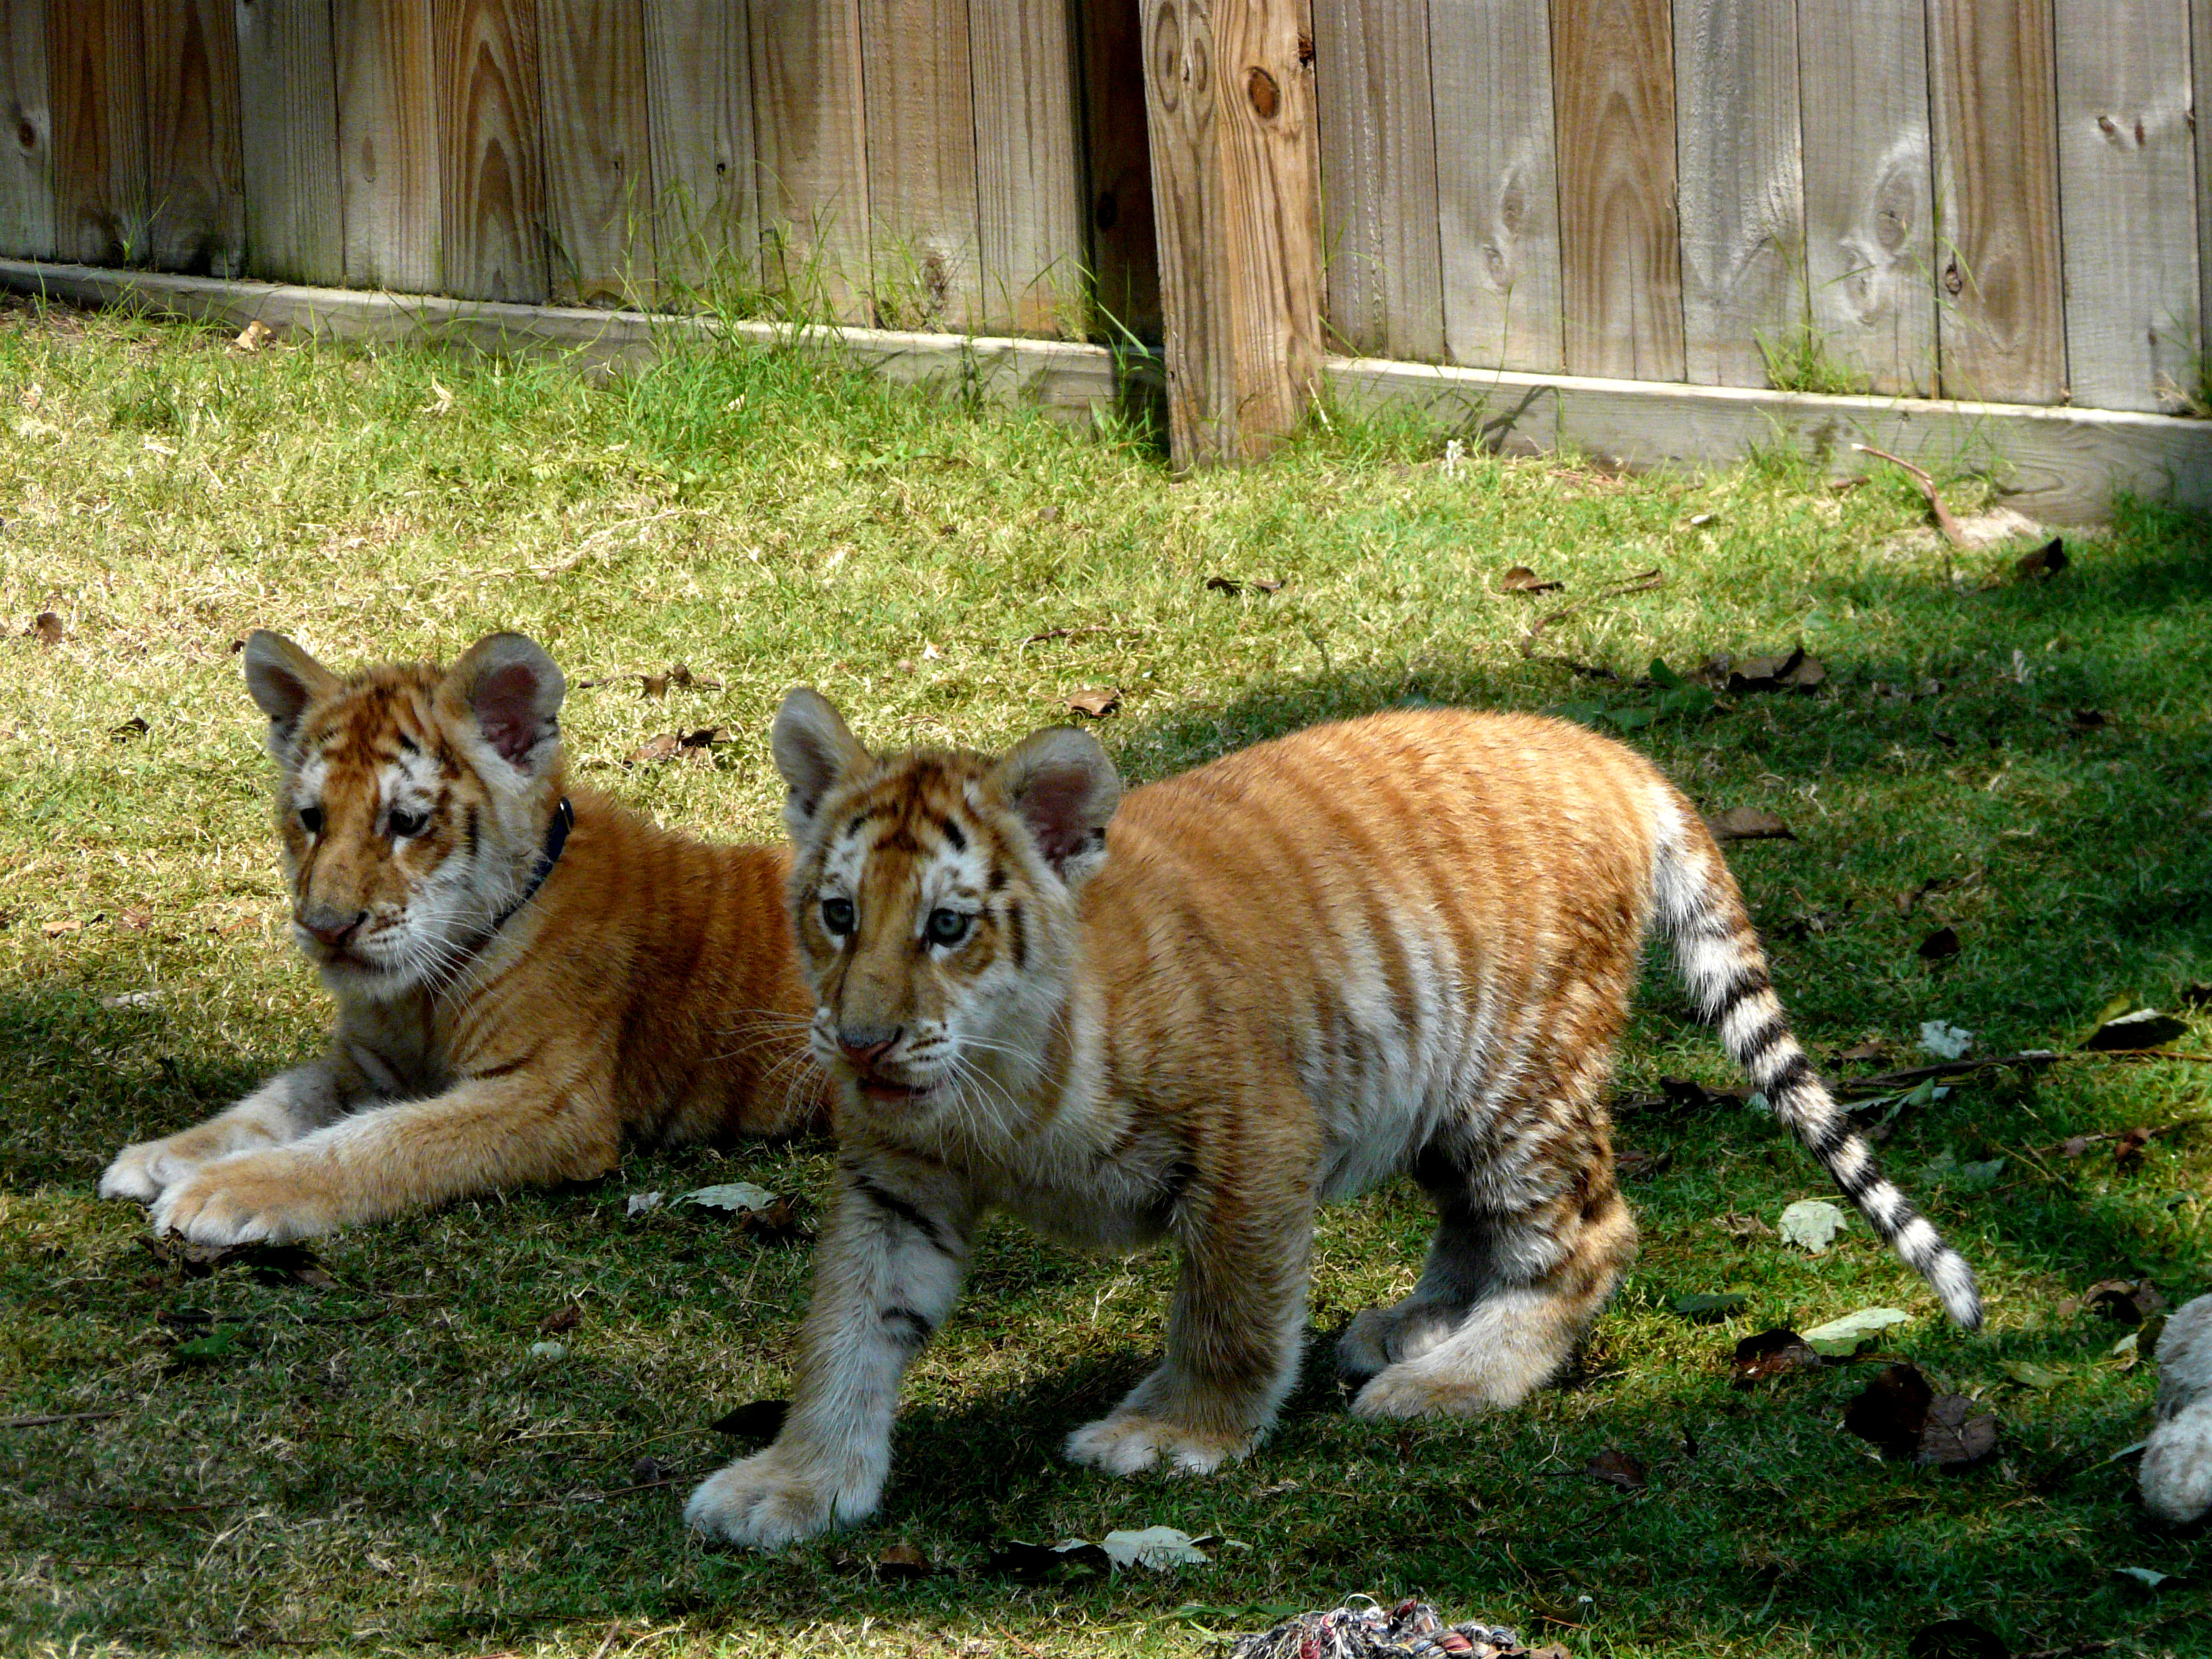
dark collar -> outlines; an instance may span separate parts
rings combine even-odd
[[[575,818],[571,801],[564,796],[559,802],[535,862],[532,876],[520,897],[494,924],[493,930],[495,933],[532,898],[559,860]]]

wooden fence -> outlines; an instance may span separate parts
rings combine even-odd
[[[2212,73],[2212,0],[0,0],[0,255],[527,302],[665,302],[708,281],[785,288],[860,324],[1054,335],[1164,330],[1179,454],[1240,449],[1296,417],[1328,352],[1540,374],[2150,411],[2202,408],[2212,255],[2212,134],[2191,113]]]

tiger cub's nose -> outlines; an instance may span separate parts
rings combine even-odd
[[[887,1031],[880,1026],[841,1027],[838,1033],[838,1046],[842,1054],[857,1071],[866,1073],[896,1044],[902,1032],[902,1028],[891,1028]]]
[[[301,920],[302,924],[321,944],[332,948],[343,946],[356,932],[368,915],[365,908],[348,916],[329,908],[317,908]]]

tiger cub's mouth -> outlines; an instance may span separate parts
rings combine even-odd
[[[902,1084],[872,1073],[858,1077],[857,1084],[860,1092],[866,1098],[880,1104],[911,1104],[931,1093],[930,1085]]]

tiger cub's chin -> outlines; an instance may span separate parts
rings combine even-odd
[[[1066,1455],[1112,1474],[1208,1471],[1248,1453],[1267,1431],[1299,1363],[1315,1206],[1407,1172],[1430,1193],[1439,1220],[1425,1271],[1407,1297],[1355,1318],[1337,1350],[1359,1415],[1388,1418],[1512,1407],[1558,1373],[1633,1255],[1636,1228],[1617,1188],[1604,1093],[1648,930],[1664,932],[1692,994],[1773,1109],[1965,1326],[1980,1318],[1972,1272],[1879,1172],[1791,1035],[1735,883],[1698,812],[1644,758],[1559,720],[1441,709],[1393,713],[1297,732],[1127,795],[1096,741],[1073,729],[1041,731],[1001,758],[965,752],[869,753],[821,697],[801,689],[786,697],[772,735],[795,854],[788,892],[801,964],[814,993],[813,1051],[839,1080],[840,1193],[821,1246],[788,1418],[776,1444],[702,1486],[687,1514],[700,1530],[764,1547],[871,1513],[880,1498],[899,1376],[952,1308],[979,1216],[1002,1206],[1056,1234],[1109,1249],[1170,1237],[1183,1258],[1160,1364],[1111,1414],[1071,1434]]]
[[[566,682],[546,653],[519,634],[491,635],[451,667],[394,663],[341,678],[283,636],[256,631],[244,650],[245,673],[279,773],[276,813],[295,943],[319,971],[337,1007],[330,1048],[196,1127],[124,1148],[101,1177],[101,1194],[149,1203],[155,1225],[210,1244],[297,1238],[502,1187],[598,1176],[613,1165],[625,1130],[667,1139],[796,1129],[823,1115],[824,1091],[804,1050],[810,995],[798,975],[781,894],[787,860],[779,848],[714,847],[672,835],[603,796],[567,793],[557,715]]]

